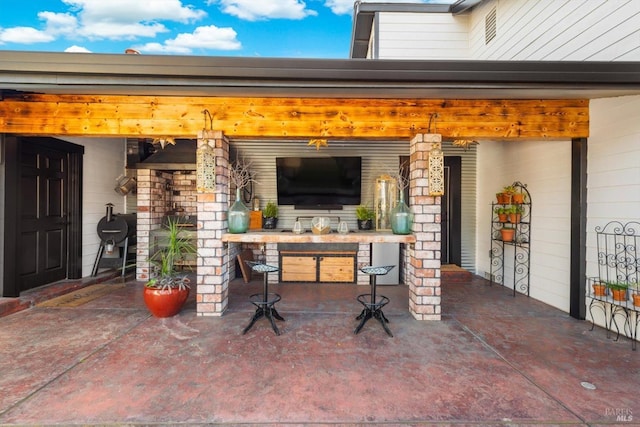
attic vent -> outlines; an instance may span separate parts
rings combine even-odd
[[[485,16],[485,44],[488,45],[496,36],[496,9],[495,7]]]

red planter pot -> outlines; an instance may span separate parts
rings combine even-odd
[[[154,316],[162,318],[174,316],[181,310],[189,295],[189,288],[182,289],[174,288],[166,289],[166,290],[151,288],[144,286],[144,300],[147,307]]]

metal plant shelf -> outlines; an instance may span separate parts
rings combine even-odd
[[[531,216],[532,208],[531,197],[526,185],[516,181],[512,185],[518,193],[524,194],[524,203],[491,203],[491,226],[490,235],[491,239],[490,252],[490,284],[498,283],[504,286],[513,284],[513,296],[518,292],[523,293],[529,296],[530,290],[530,257],[531,227]],[[497,207],[505,207],[515,206],[521,210],[519,219],[513,222],[505,222],[500,220],[496,212]],[[503,227],[514,229],[514,236],[512,241],[504,241],[501,236],[501,231]]]

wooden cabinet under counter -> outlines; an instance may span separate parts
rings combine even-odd
[[[318,252],[306,252],[280,251],[280,282],[315,282],[338,283],[354,283],[356,279],[356,252],[346,251]]]

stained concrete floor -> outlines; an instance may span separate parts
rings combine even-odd
[[[640,421],[640,351],[632,351],[630,341],[608,339],[604,330],[569,317],[564,313],[531,299],[474,277],[471,282],[443,284],[442,322],[422,322],[413,319],[407,311],[408,289],[404,286],[385,286],[378,289],[392,301],[385,309],[394,338],[387,336],[379,324],[370,320],[359,335],[352,334],[360,308],[354,297],[366,288],[349,285],[316,285],[282,284],[270,287],[282,295],[278,310],[287,320],[279,323],[283,334],[277,337],[263,318],[245,335],[240,334],[253,312],[246,296],[259,291],[261,281],[231,283],[229,308],[223,317],[196,317],[194,296],[176,318],[160,319],[149,316],[142,299],[142,283],[133,281],[103,297],[76,308],[32,308],[0,318],[0,425],[407,425],[630,425]],[[596,389],[584,388],[583,381],[594,385]]]

